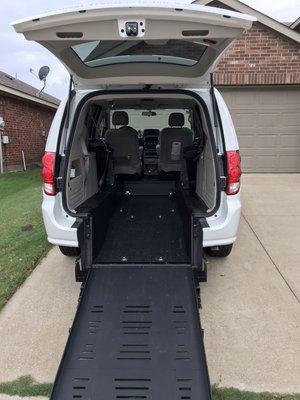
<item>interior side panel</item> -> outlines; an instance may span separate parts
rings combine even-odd
[[[197,168],[196,193],[204,202],[209,210],[213,209],[216,203],[217,193],[216,172],[215,161],[211,141],[210,137],[208,133],[208,129],[206,121],[202,112],[203,127],[205,131],[206,135],[206,143],[203,152],[200,157]]]
[[[209,209],[213,208],[214,204],[215,204],[216,190],[215,180],[210,178],[215,175],[214,161],[210,145],[205,147],[204,151],[199,161],[197,169],[197,179],[196,192],[199,197],[203,200]]]
[[[68,171],[68,178],[67,193],[69,208],[74,209],[84,202],[84,200],[94,195],[98,190],[96,160],[95,153],[88,151],[87,145],[88,131],[84,123],[83,118],[80,118],[76,132],[76,136],[72,146]]]

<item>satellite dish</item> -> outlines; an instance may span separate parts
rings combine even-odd
[[[39,70],[38,75],[40,80],[45,82],[46,80],[47,75],[49,74],[50,68],[47,66],[42,66]]]

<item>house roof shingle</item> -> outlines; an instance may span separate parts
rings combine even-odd
[[[290,29],[296,30],[296,31],[300,33],[300,18],[299,16],[296,20],[289,25]]]
[[[20,92],[30,96],[34,97],[38,100],[39,99],[53,104],[57,106],[60,104],[60,100],[55,97],[48,94],[44,92],[41,93],[40,96],[38,95],[39,91],[40,90],[36,88],[2,71],[0,71],[0,85],[2,85]]]

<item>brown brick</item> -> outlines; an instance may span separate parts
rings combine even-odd
[[[297,43],[281,36],[275,32],[268,29],[259,23],[255,23],[248,33],[237,39],[221,60],[214,74],[214,80],[216,84],[226,85],[231,84],[241,84],[245,85],[250,84],[300,84],[300,49]]]
[[[22,158],[21,151],[24,151],[26,162],[29,166],[34,163],[40,162],[44,152],[45,144],[51,123],[55,113],[55,110],[38,104],[14,97],[9,97],[4,93],[0,93],[0,114],[5,121],[5,129],[3,134],[8,136],[10,140],[9,144],[3,145],[3,156],[5,169],[12,169],[22,166]]]

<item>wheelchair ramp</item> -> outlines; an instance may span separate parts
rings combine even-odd
[[[102,266],[91,270],[85,286],[51,395],[52,400],[72,399],[87,400],[147,399],[152,400],[202,400],[211,398],[210,387],[199,317],[196,295],[191,267],[183,266]]]

